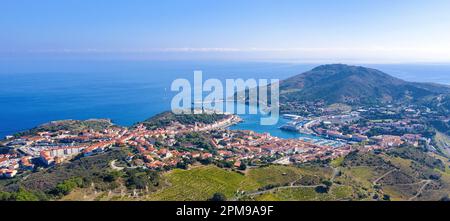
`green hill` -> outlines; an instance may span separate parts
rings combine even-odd
[[[435,97],[441,94],[450,94],[450,87],[442,85],[427,83],[418,83],[408,82],[391,76],[378,70],[357,66],[352,66],[340,64],[335,64],[331,65],[323,65],[315,68],[307,72],[287,79],[280,82],[281,98],[281,102],[292,101],[311,101],[322,100],[329,104],[338,103],[363,104],[386,103],[402,101],[409,102],[416,102],[426,98]]]
[[[219,168],[213,165],[205,166],[197,166],[188,170],[176,169],[168,172],[160,173],[156,186],[149,189],[137,190],[137,195],[133,194],[136,190],[125,187],[126,183],[121,183],[128,175],[124,174],[121,178],[116,181],[118,185],[100,186],[103,181],[94,181],[95,187],[90,186],[76,189],[62,199],[67,200],[193,200],[207,200],[215,193],[222,193],[228,200],[259,201],[305,201],[328,200],[334,201],[349,200],[367,201],[380,200],[442,200],[450,194],[450,163],[447,159],[432,153],[424,152],[421,148],[403,147],[382,153],[370,153],[354,152],[345,157],[329,162],[293,166],[272,165],[247,169],[245,173]],[[52,173],[46,173],[47,179],[52,180]],[[28,184],[36,181],[32,180],[18,183]],[[38,191],[38,186],[28,190]]]
[[[210,124],[225,118],[227,116],[223,114],[212,113],[200,114],[175,114],[169,111],[167,111],[156,115],[144,121],[139,123],[144,125],[149,129],[154,129],[159,128],[166,127],[174,123],[179,123],[185,125],[194,125],[195,123],[199,123]]]

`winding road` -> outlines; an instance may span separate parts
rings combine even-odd
[[[420,181],[425,183],[421,186],[416,194],[417,195],[415,195],[409,199],[407,200],[412,201],[419,197],[423,192],[428,185],[432,183],[432,181],[430,180],[422,180],[424,181]]]
[[[115,165],[115,164],[117,160],[114,160],[110,162],[110,166],[113,170],[120,171],[126,169],[124,168],[130,169],[134,169],[138,168],[137,166],[129,167],[120,167]]]
[[[312,186],[304,185],[288,185],[290,186],[286,186],[276,187],[271,189],[259,191],[251,193],[245,194],[242,196],[240,197],[253,196],[259,195],[272,192],[283,189],[300,188],[315,188],[319,186],[324,186],[322,185],[310,185]]]
[[[378,183],[379,181],[390,174],[398,170],[399,169],[394,169],[384,174],[375,180],[373,181],[373,185],[379,184]]]

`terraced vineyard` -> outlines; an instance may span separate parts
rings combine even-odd
[[[159,184],[153,189],[127,189],[122,182],[122,178],[118,180],[119,188],[107,191],[92,188],[76,189],[64,199],[69,200],[176,200],[184,201],[189,200],[198,201],[210,199],[215,193],[222,193],[229,200],[299,201],[346,200],[441,200],[450,194],[450,162],[444,157],[415,150],[416,149],[399,149],[390,152],[377,154],[373,153],[353,153],[343,158],[321,164],[293,166],[271,165],[247,169],[244,173],[212,166],[199,166],[186,170],[177,169],[159,174]]]
[[[264,193],[278,188],[296,188],[297,182],[303,178],[316,177],[320,180],[330,179],[331,175],[330,170],[325,168],[320,169],[304,168],[299,168],[291,166],[285,166],[271,165],[271,166],[249,169],[245,176],[239,173],[218,168],[214,166],[210,166],[200,167],[189,170],[175,170],[164,175],[167,185],[157,192],[149,195],[147,200],[206,200],[215,193],[219,192],[224,194],[228,199],[251,200],[258,200],[261,194],[265,198]],[[315,185],[311,185],[310,189],[314,190]]]
[[[159,191],[148,196],[147,200],[205,200],[212,196],[214,193],[219,192],[225,194],[225,196],[230,198],[243,186],[248,189],[249,188],[256,187],[257,183],[248,182],[245,176],[238,173],[220,169],[214,166],[208,166],[191,169],[192,170],[174,170],[168,173],[164,176],[168,184]]]
[[[326,201],[345,200],[353,198],[352,192],[352,188],[348,186],[340,186],[333,188],[330,192],[326,193],[320,193],[316,191],[314,187],[299,187],[286,189],[282,189],[269,193],[261,195],[255,198],[255,200],[262,201]]]
[[[260,187],[269,186],[269,185],[276,186],[284,186],[294,182],[300,179],[303,174],[305,174],[304,170],[294,167],[280,166],[270,165],[272,166],[263,167],[249,170],[247,173],[247,178],[252,180],[259,184]]]

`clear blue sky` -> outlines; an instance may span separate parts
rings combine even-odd
[[[450,62],[450,1],[444,0],[271,0],[99,0],[2,0],[0,4],[0,57],[64,57],[116,57],[134,59],[216,59],[255,60],[344,61],[351,60],[377,62]]]

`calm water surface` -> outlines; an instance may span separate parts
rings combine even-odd
[[[222,80],[228,78],[249,78],[284,79],[311,69],[317,65],[311,64],[216,62],[175,62],[85,61],[76,62],[72,61],[45,62],[41,61],[0,61],[0,137],[28,129],[52,120],[71,119],[108,118],[117,124],[126,126],[146,119],[160,112],[170,110],[170,102],[174,94],[170,90],[170,86],[173,80],[179,78],[185,78],[192,80],[194,70],[202,70],[204,78],[217,78]],[[423,81],[450,84],[450,65],[366,65],[377,68],[390,74],[411,81]],[[287,121],[281,118],[278,126],[260,126],[259,121],[259,116],[243,115],[244,122],[231,128],[254,130],[258,132],[269,132],[273,135],[286,138],[294,138],[300,135],[279,130],[279,126]]]

